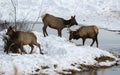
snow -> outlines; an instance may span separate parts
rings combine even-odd
[[[117,58],[115,56],[108,52],[104,50],[102,50],[98,48],[86,46],[77,46],[73,43],[69,42],[66,38],[63,37],[61,38],[54,35],[49,35],[48,37],[44,37],[42,33],[35,31],[32,32],[37,36],[37,40],[41,45],[42,50],[44,54],[44,55],[39,54],[39,50],[38,47],[34,47],[33,53],[32,54],[22,54],[24,55],[10,53],[8,54],[4,53],[3,49],[4,43],[2,42],[4,41],[0,40],[1,45],[0,43],[0,75],[15,75],[16,72],[19,75],[37,74],[43,73],[51,75],[55,75],[59,74],[56,72],[63,72],[63,70],[67,70],[71,69],[72,70],[81,71],[81,69],[77,67],[80,67],[80,64],[89,65],[95,65],[106,66],[110,66],[116,63],[115,61],[111,62],[109,61],[101,62],[99,63],[94,59],[102,56],[106,56],[114,58],[117,60]],[[0,33],[1,35],[0,34],[1,39],[4,38],[2,36],[5,35],[6,30],[5,30],[1,32]],[[30,47],[28,46],[24,46],[25,50],[29,53],[30,49]],[[50,67],[45,69],[44,69],[41,67]],[[74,66],[70,64],[75,64],[75,66]],[[39,70],[37,73],[36,70],[39,69]],[[56,69],[55,67],[56,65]],[[68,71],[67,73],[69,73]]]
[[[69,42],[66,38],[63,37],[61,38],[54,35],[49,35],[48,37],[44,37],[42,33],[35,31],[33,31],[37,37],[37,41],[41,44],[42,52],[43,50],[44,55],[39,54],[39,48],[35,46],[32,54],[23,54],[24,55],[10,53],[8,54],[4,53],[4,43],[2,39],[6,32],[6,30],[4,30],[0,32],[0,75],[22,75],[39,74],[43,73],[51,75],[57,75],[59,71],[60,72],[63,72],[63,70],[72,70],[81,71],[80,66],[80,64],[88,65],[105,66],[110,66],[114,64],[115,64],[118,59],[112,54],[104,50],[98,49],[100,48],[85,46],[77,46],[73,43]],[[17,18],[17,21],[24,21],[22,20],[31,21],[36,21],[36,19],[46,13],[49,13],[58,17],[61,17],[65,19],[69,19],[71,16],[76,15],[76,19],[79,24],[90,25],[96,25],[100,28],[106,28],[112,30],[120,30],[120,13],[120,0],[68,0],[70,1],[64,0],[13,0],[15,4],[17,10],[16,14]],[[0,10],[1,8],[0,15],[0,20],[14,21],[14,11],[13,6],[11,2],[11,0],[0,0]],[[94,59],[102,56],[106,56],[111,57],[116,59],[117,60],[111,62],[111,61],[98,62]],[[29,53],[31,48],[27,45],[28,46],[24,46],[25,50]],[[40,17],[38,21],[42,22]],[[77,26],[73,26],[77,29],[79,27]],[[49,67],[44,69],[42,67]],[[64,73],[70,73],[65,71],[64,71]]]
[[[49,13],[58,17],[63,17],[61,18],[69,19],[71,16],[76,15],[76,18],[79,24],[90,25],[96,25],[102,28],[106,28],[112,30],[119,30],[120,28],[120,14],[119,16],[120,10],[120,1],[118,0],[85,0],[68,0],[70,1],[62,0],[29,0],[13,0],[15,4],[17,13],[17,21],[24,21],[22,20],[31,21],[36,21],[36,19],[46,13]],[[11,0],[1,0],[0,3],[0,10],[1,8],[0,14],[0,18],[1,20],[14,21],[14,13],[13,4],[12,6]],[[41,22],[41,18],[39,18],[40,23]]]

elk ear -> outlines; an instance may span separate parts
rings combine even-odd
[[[75,19],[75,14],[74,17]]]
[[[10,26],[9,28],[10,30],[14,30],[15,28],[15,26]]]
[[[73,18],[73,16],[70,17]]]
[[[12,26],[13,29],[15,29],[15,26]]]
[[[9,26],[9,29],[12,29],[12,26]]]

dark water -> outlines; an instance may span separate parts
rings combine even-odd
[[[79,72],[73,75],[120,75],[120,64],[119,66],[115,66],[110,68],[104,69],[95,70],[91,70],[87,71]]]
[[[98,37],[99,44],[99,48],[105,50],[112,52],[118,55],[120,55],[120,36],[119,32],[115,32],[109,31],[102,29],[100,29]],[[120,75],[120,65],[117,66],[115,66],[110,68],[104,69],[94,70],[79,72],[74,75]],[[54,29],[52,29],[48,27],[47,30],[49,35],[50,34],[57,35],[57,31]],[[33,28],[36,30],[40,32],[42,32],[42,29],[43,25],[42,24],[38,24]],[[69,37],[69,36],[66,28],[62,30],[63,38],[64,36],[67,40]],[[80,39],[78,40],[71,40],[77,44],[82,44],[82,40]],[[88,39],[87,39],[85,43],[85,45],[90,45],[92,41]],[[94,48],[96,45],[95,43]],[[73,28],[74,30],[74,27]]]
[[[112,52],[118,55],[120,55],[120,34],[119,36],[118,32],[113,32],[101,29],[99,35],[99,39],[98,37],[99,41],[99,48],[105,50]],[[82,72],[76,73],[76,75],[120,75],[120,65],[116,66],[114,66],[110,68],[95,70],[86,71]],[[87,44],[88,46],[88,43]]]

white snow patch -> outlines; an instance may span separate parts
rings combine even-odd
[[[91,65],[100,64],[102,67],[103,65],[108,66],[112,65],[116,62],[107,62],[109,61],[99,63],[94,59],[102,56],[106,56],[111,57],[117,59],[117,58],[110,53],[104,50],[100,50],[102,49],[86,46],[77,46],[73,43],[71,43],[63,37],[63,38],[58,37],[54,35],[49,35],[48,37],[44,37],[41,33],[34,31],[33,31],[37,37],[37,40],[41,45],[44,55],[39,54],[39,50],[38,47],[34,47],[34,52],[31,54],[22,54],[24,55],[10,53],[8,55],[2,51],[4,50],[3,48],[4,44],[2,40],[0,40],[0,47],[0,75],[2,74],[9,75],[14,75],[15,71],[15,67],[17,69],[17,73],[20,75],[37,74],[44,73],[52,75],[56,75],[57,74],[56,71],[58,72],[62,72],[62,70],[70,69],[79,71],[82,69],[77,68],[77,64],[79,65],[80,64]],[[30,49],[30,47],[29,46],[25,46],[25,49],[28,53]],[[5,35],[5,30],[1,32],[0,33],[1,34],[0,37],[2,37],[4,33]],[[41,66],[46,67],[46,66],[50,68],[42,69]],[[75,67],[70,64],[74,64],[77,63]],[[34,71],[36,70],[39,69],[39,71],[38,72]],[[56,69],[55,67],[56,65]]]

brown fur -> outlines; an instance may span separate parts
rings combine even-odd
[[[82,38],[83,42],[83,46],[84,45],[86,38],[90,38],[93,39],[93,43],[92,41],[91,46],[93,45],[96,40],[97,48],[98,46],[98,41],[97,37],[99,32],[99,29],[94,25],[90,26],[83,26],[78,29],[79,30],[74,31],[70,31],[70,33],[69,40],[73,39],[77,39]]]
[[[11,38],[13,42],[12,45],[19,45],[22,49],[23,45],[28,45],[32,48],[31,49],[30,55],[32,53],[34,46],[32,45],[34,45],[38,46],[41,54],[43,54],[41,50],[40,45],[41,44],[37,43],[37,37],[31,32],[15,31],[14,31],[12,27],[10,26],[7,31],[6,35],[10,36],[10,38]],[[21,50],[21,52],[22,52],[22,51]]]
[[[58,36],[62,37],[60,36],[62,36],[61,32],[63,28],[68,27],[70,27],[74,25],[78,25],[78,23],[76,21],[75,16],[73,16],[75,17],[71,16],[71,19],[67,20],[62,19],[64,18],[56,17],[55,16],[48,14],[46,14],[42,16],[42,20],[44,24],[43,29],[44,38],[46,36],[48,36],[47,30],[46,32],[47,26],[48,26],[57,30],[58,32]]]

